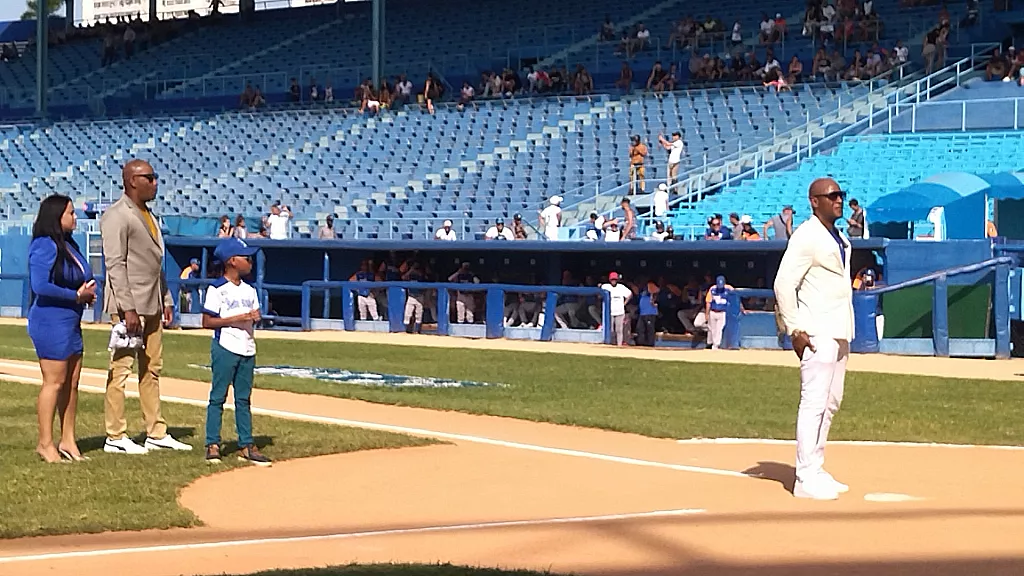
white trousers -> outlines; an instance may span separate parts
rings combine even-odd
[[[820,474],[823,469],[825,458],[824,451],[833,417],[840,407],[843,397],[846,366],[849,354],[849,341],[814,337],[810,339],[815,351],[805,349],[800,365],[801,391],[797,421],[796,481],[805,482]]]
[[[715,350],[720,349],[722,341],[726,320],[726,311],[717,311],[711,310],[707,320],[708,326],[707,343]]]
[[[364,320],[371,319],[375,321],[379,320],[379,316],[376,298],[374,296],[372,292],[368,296],[357,295],[357,301],[358,315],[359,319]]]
[[[625,332],[626,328],[626,316],[624,315],[613,315],[611,318],[611,326],[614,344],[621,347],[626,340],[626,336]]]

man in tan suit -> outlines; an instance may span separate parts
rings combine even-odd
[[[103,451],[111,453],[144,454],[153,449],[192,450],[191,446],[176,440],[167,433],[167,426],[161,414],[159,379],[162,362],[162,331],[173,319],[173,302],[163,270],[164,246],[162,234],[146,204],[156,197],[158,179],[150,163],[137,159],[127,162],[122,171],[124,193],[121,199],[104,212],[100,222],[106,271],[104,309],[115,324],[123,320],[129,334],[142,334],[144,349],[118,349],[113,352],[109,366],[105,400],[105,415],[106,439]],[[148,436],[142,447],[126,436],[127,426],[124,414],[125,387],[138,352],[139,396]]]

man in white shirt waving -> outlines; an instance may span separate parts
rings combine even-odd
[[[612,334],[616,345],[621,346],[626,346],[626,336],[625,332],[627,328],[625,312],[625,305],[632,297],[632,292],[627,286],[618,283],[619,275],[614,271],[609,274],[609,282],[601,286],[601,289],[607,292],[610,299],[611,325]]]
[[[835,226],[835,222],[842,219],[845,194],[835,180],[821,177],[810,184],[809,195],[813,216],[797,228],[790,238],[774,284],[778,313],[800,362],[801,393],[797,421],[796,481],[793,496],[831,501],[849,489],[824,470],[824,449],[833,416],[839,409],[843,396],[845,374],[850,342],[854,336],[854,320],[850,266],[851,244]]]
[[[276,240],[283,240],[288,238],[288,232],[289,222],[291,215],[287,206],[276,203],[269,208],[271,213],[266,220],[266,225],[269,232],[269,238]]]
[[[667,178],[665,183],[670,187],[676,182],[682,157],[685,150],[685,146],[682,140],[680,131],[676,131],[672,133],[672,141],[667,140],[663,135],[659,135],[659,142],[669,153]]]

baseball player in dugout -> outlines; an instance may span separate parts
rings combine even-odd
[[[831,501],[849,489],[835,479],[824,469],[826,442],[833,417],[839,409],[843,397],[844,381],[850,342],[854,336],[854,323],[850,266],[851,243],[835,226],[835,222],[842,219],[845,194],[834,179],[820,178],[811,183],[808,194],[813,215],[795,230],[788,243],[774,285],[779,317],[800,361],[801,390],[797,420],[796,479],[793,496]]]

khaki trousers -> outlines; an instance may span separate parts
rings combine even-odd
[[[142,316],[144,349],[140,350],[128,349],[115,350],[112,354],[107,377],[105,400],[105,425],[107,437],[111,439],[118,439],[125,435],[127,428],[125,417],[125,388],[128,379],[131,375],[137,352],[138,357],[139,393],[141,407],[146,426],[147,437],[158,439],[167,435],[167,427],[161,413],[159,378],[162,367],[162,316],[158,314],[150,316]],[[111,321],[115,324],[121,320],[118,315],[112,315]]]

